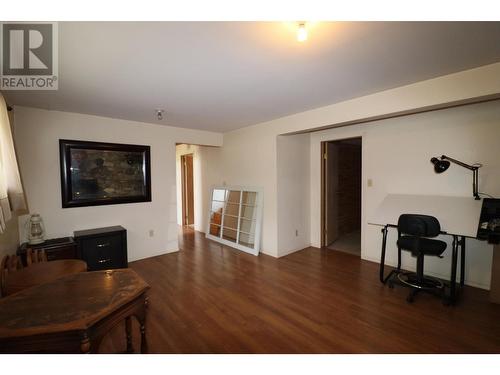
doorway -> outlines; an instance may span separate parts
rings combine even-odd
[[[193,169],[193,154],[185,154],[181,156],[181,179],[182,201],[182,225],[194,225],[194,192]]]
[[[329,249],[341,251],[360,256],[361,252],[361,203],[362,159],[362,141],[361,137],[322,142],[322,246]]]

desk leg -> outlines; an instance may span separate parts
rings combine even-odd
[[[460,243],[461,247],[461,252],[460,271],[460,286],[464,288],[465,274],[465,258],[466,244],[466,240],[465,236],[462,236],[461,239]]]
[[[452,305],[456,302],[456,277],[457,269],[458,247],[458,238],[455,234],[453,237],[452,248],[452,263],[451,268],[450,289],[450,293],[449,300]]]
[[[388,230],[387,226],[384,226],[382,230],[383,237],[382,240],[381,258],[380,265],[380,272],[379,276],[380,280],[384,285],[386,281],[384,278],[384,274],[385,256],[386,250],[387,230]]]
[[[125,321],[126,334],[127,346],[127,350],[126,348],[127,353],[133,353],[132,338],[132,321],[130,316],[128,317],[127,317]]]
[[[492,261],[491,276],[490,291],[489,296],[490,302],[500,304],[500,244],[495,244],[493,250],[493,256]]]

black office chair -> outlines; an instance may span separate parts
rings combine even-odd
[[[410,251],[412,255],[417,258],[417,273],[397,271],[397,277],[402,285],[413,288],[406,300],[411,303],[418,292],[423,291],[435,294],[438,292],[440,297],[444,298],[444,285],[439,279],[424,275],[424,256],[436,256],[442,258],[442,254],[445,250],[447,246],[446,242],[428,238],[438,236],[441,231],[439,221],[433,216],[414,214],[404,214],[399,217],[398,224],[398,240],[397,240],[399,263],[401,258],[401,250]],[[394,279],[390,279],[388,285],[392,288],[394,284]]]

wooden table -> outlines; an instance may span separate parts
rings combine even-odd
[[[8,274],[6,278],[5,295],[7,296],[20,291],[34,286],[53,281],[65,276],[87,271],[87,264],[81,260],[72,259],[70,260],[59,260],[48,262],[35,263],[23,269]]]
[[[150,286],[131,269],[118,269],[105,271],[85,272],[63,277],[55,281],[24,290],[0,300],[0,353],[27,353],[34,352],[57,353],[96,353],[103,338],[112,328],[122,321],[126,319],[127,352],[133,352],[131,334],[131,317],[135,316],[140,325],[141,337],[141,353],[147,352],[145,329],[145,324],[147,301],[146,292]]]

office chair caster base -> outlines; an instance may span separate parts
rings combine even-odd
[[[419,278],[417,274],[412,272],[402,272],[397,275],[399,281],[403,284],[410,287],[420,290],[439,289],[443,289],[444,285],[442,281],[436,278],[425,276]]]

